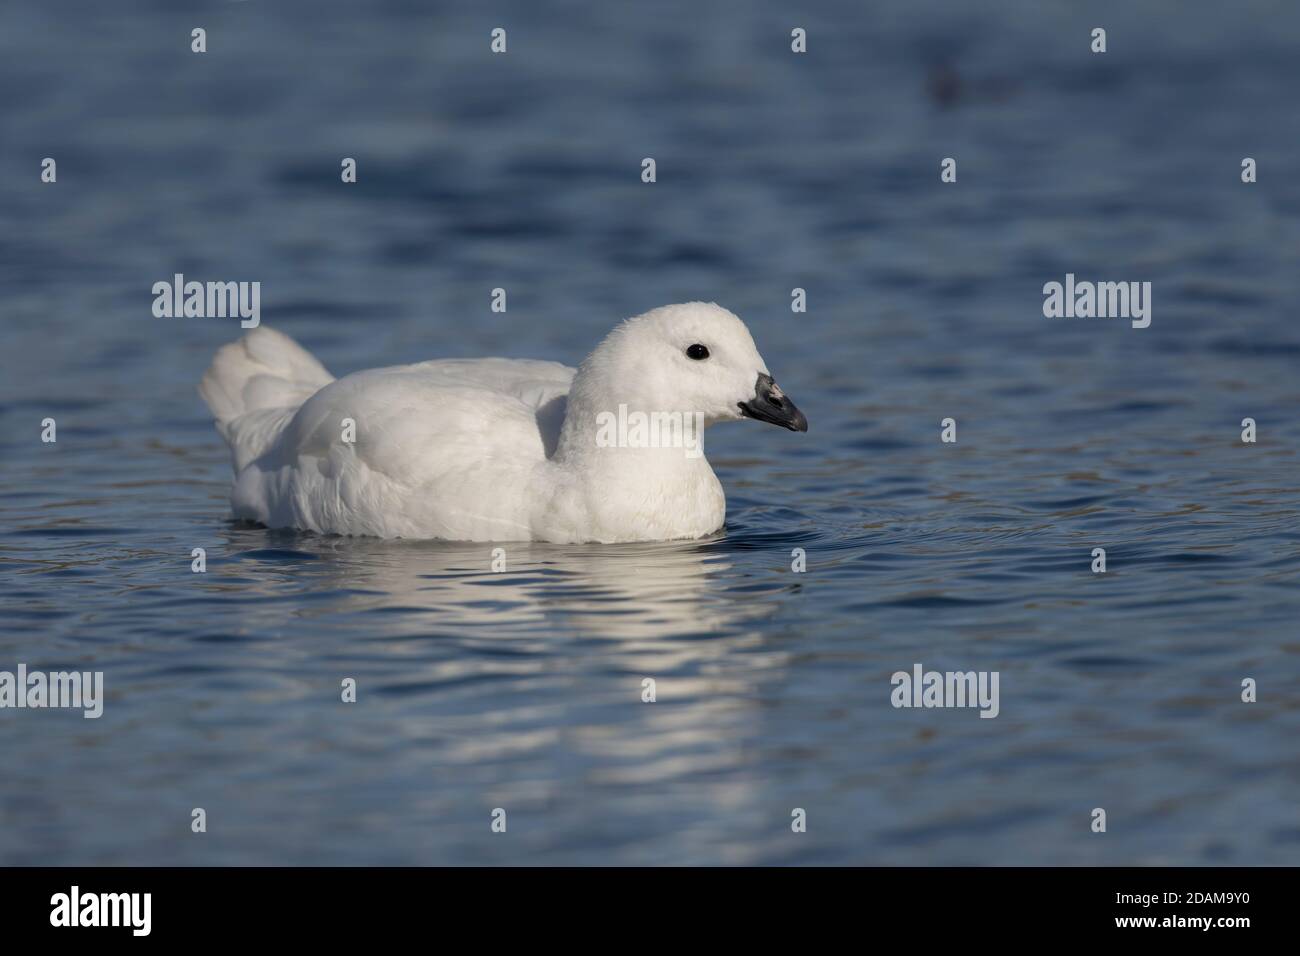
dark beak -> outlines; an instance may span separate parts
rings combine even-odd
[[[769,375],[760,374],[757,379],[754,398],[748,401],[738,403],[742,416],[781,426],[794,431],[806,432],[808,427],[806,417],[784,394]]]

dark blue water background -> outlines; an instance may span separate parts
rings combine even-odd
[[[98,722],[62,711],[0,711],[0,863],[1298,863],[1299,679],[1300,179],[1300,14],[1276,3],[737,3],[25,3],[0,7],[0,667],[102,669],[109,697]],[[240,334],[233,319],[153,319],[151,285],[178,272],[197,279],[262,281],[263,322],[296,336],[335,372],[436,357],[496,354],[577,362],[616,320],[671,301],[714,299],[744,316],[774,373],[812,422],[805,436],[748,423],[711,431],[709,454],[729,495],[726,533],[705,541],[617,547],[510,545],[506,574],[491,574],[488,546],[314,537],[230,523],[227,454],[193,388],[215,349]],[[1153,325],[1043,318],[1041,287],[1064,276],[1153,282]],[[914,665],[1001,673],[1001,714],[891,708],[889,674]],[[1109,53],[1089,53],[1091,27],[1108,28]],[[359,183],[339,183],[341,157],[358,158]],[[809,54],[789,52],[791,27],[809,30]],[[508,28],[508,55],[488,52],[494,26]],[[939,160],[958,159],[958,183],[939,183]],[[208,29],[208,54],[188,51],[192,27]],[[44,156],[58,158],[57,185],[38,182]],[[1241,157],[1259,161],[1259,183],[1240,183]],[[939,442],[940,419],[958,419],[958,444]],[[1107,808],[1109,833],[1090,832],[1091,808]],[[791,288],[807,289],[808,314],[790,313]],[[357,704],[339,702],[342,678],[359,681]],[[1092,548],[1108,549],[1108,573],[1090,573]],[[1259,703],[1239,701],[1242,678],[1258,680]],[[191,808],[207,810],[208,833],[190,833]],[[507,834],[489,831],[492,808],[507,808]],[[488,310],[496,286],[509,290],[508,313]],[[1245,416],[1258,420],[1258,444],[1239,441]],[[44,417],[58,420],[57,444],[39,442]],[[657,158],[658,183],[639,182],[645,156]],[[808,833],[790,832],[793,807],[808,811]],[[641,703],[642,678],[658,680],[658,702]],[[210,556],[205,576],[189,570],[194,547]],[[806,549],[807,572],[791,572],[792,549]]]

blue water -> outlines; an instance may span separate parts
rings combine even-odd
[[[535,4],[107,4],[87,1],[0,7],[0,668],[103,670],[108,698],[99,721],[66,711],[0,710],[0,864],[472,863],[1294,864],[1300,861],[1298,399],[1300,13],[1267,2],[1052,5],[1020,2]],[[744,316],[776,377],[810,418],[806,436],[747,422],[710,431],[709,456],[729,495],[726,531],[700,542],[615,546],[508,545],[506,573],[492,574],[490,546],[319,537],[231,523],[228,456],[193,388],[216,348],[240,334],[233,319],[153,319],[151,285],[178,272],[197,279],[262,281],[263,322],[296,336],[335,372],[429,358],[497,354],[577,362],[617,320],[670,301],[714,299]],[[1043,318],[1041,287],[1067,274],[1153,283],[1153,324]],[[913,667],[1000,673],[1000,715],[892,708],[890,674]],[[340,157],[358,158],[358,184],[339,183]],[[1108,28],[1109,53],[1088,52],[1091,27]],[[808,29],[809,54],[789,53],[792,26]],[[505,57],[487,51],[494,26],[509,30]],[[208,29],[208,54],[188,52],[192,27]],[[939,160],[958,159],[958,183],[939,183]],[[1259,183],[1240,183],[1241,157],[1258,160]],[[44,156],[58,159],[57,184],[38,181]],[[793,287],[807,289],[808,314],[790,313]],[[658,183],[639,182],[645,156],[657,159]],[[496,286],[508,289],[508,313],[488,309]],[[1241,443],[1242,418],[1258,421],[1258,443]],[[943,418],[957,419],[957,444],[939,441]],[[190,832],[192,808],[207,810],[207,833]],[[57,419],[57,443],[39,441],[44,417]],[[356,704],[339,701],[345,677],[359,682]],[[1093,548],[1107,549],[1107,573],[1090,572]],[[1258,681],[1258,703],[1239,700],[1245,677]],[[1090,832],[1094,807],[1107,809],[1107,833]],[[195,547],[208,551],[207,573],[190,572]],[[807,811],[807,833],[791,832],[791,809]],[[657,680],[657,702],[641,702],[642,678]]]

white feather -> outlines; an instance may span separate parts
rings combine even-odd
[[[598,414],[616,412],[620,403],[635,409],[700,413],[708,423],[741,418],[737,403],[753,397],[756,377],[767,372],[742,321],[716,304],[691,303],[654,310],[618,326],[576,370],[554,362],[504,359],[444,360],[358,372],[335,380],[312,356],[286,336],[263,326],[219,350],[199,387],[232,451],[235,478],[231,505],[236,518],[326,533],[479,541],[541,540],[606,542],[699,537],[720,529],[725,518],[725,495],[705,457],[686,455],[682,448],[603,447],[595,440]],[[687,359],[683,350],[699,341],[712,351],[706,363]],[[345,441],[345,418],[355,422],[355,442]]]

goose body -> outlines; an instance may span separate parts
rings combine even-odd
[[[575,369],[555,362],[511,359],[437,360],[357,372],[337,379],[291,338],[263,325],[219,350],[199,387],[233,453],[232,514],[269,526],[339,534],[477,541],[617,542],[695,538],[717,531],[725,521],[725,495],[703,452],[702,426],[747,416],[806,431],[806,420],[773,383],[742,321],[716,304],[691,303],[660,308],[622,323]],[[625,426],[639,415],[667,424],[658,435]]]

